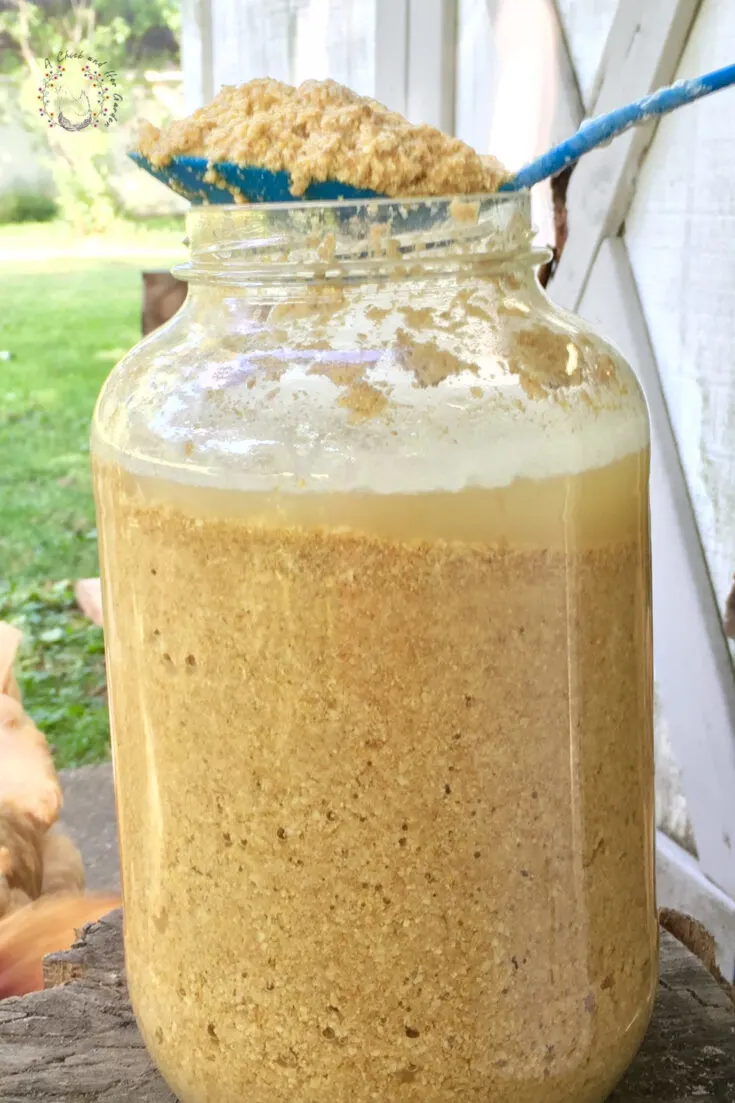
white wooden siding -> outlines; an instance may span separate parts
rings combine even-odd
[[[634,128],[604,148],[587,155],[575,169],[569,192],[570,234],[563,263],[555,280],[554,293],[559,302],[573,310],[578,304],[601,241],[607,236],[617,233],[626,215],[633,194],[639,166],[655,128],[655,123],[642,128]],[[600,89],[594,104],[594,114],[607,111],[648,93],[671,79],[699,4],[698,0],[619,0],[604,55],[605,69],[601,74]]]
[[[457,20],[457,0],[410,0],[407,56],[408,72],[406,114],[412,122],[432,125],[449,133],[453,133],[455,118],[455,79]]]
[[[213,55],[212,44],[212,14],[210,0],[182,0],[181,58],[182,62],[184,113],[189,114],[211,100],[214,94],[214,86],[212,68]]]
[[[456,111],[456,135],[483,153],[491,152],[511,168],[516,168],[575,131],[583,113],[553,0],[459,0]],[[532,192],[532,212],[540,244],[551,244],[554,239],[550,187],[543,183]]]
[[[209,100],[223,84],[238,84],[253,78],[268,76],[296,84],[308,78],[322,79],[330,77],[354,88],[362,94],[374,95],[376,75],[376,7],[379,0],[271,0],[266,4],[259,0],[184,0],[182,7],[182,53],[187,109],[191,110]]]
[[[613,339],[636,368],[648,400],[652,425],[652,470],[651,474],[656,670],[666,720],[683,778],[697,848],[704,872],[735,901],[735,683],[690,504],[683,486],[675,443],[637,291],[623,241],[617,238],[604,241],[587,284],[580,311]]]
[[[296,84],[308,79],[335,79],[408,115],[412,120],[432,123],[450,132],[454,130],[457,0],[269,0],[268,5],[259,0],[183,0],[182,46],[184,59],[185,97],[188,111],[204,104],[225,84],[236,84],[265,75]]]
[[[724,605],[735,568],[735,171],[735,90],[728,90],[664,119],[642,170],[626,225],[626,240],[701,538],[720,610]],[[677,77],[694,76],[732,61],[735,56],[735,4],[730,0],[705,0],[679,67]]]
[[[731,981],[735,980],[735,903],[703,875],[700,866],[690,855],[662,833],[657,832],[657,902],[660,907],[673,908],[698,919],[712,935],[716,942],[718,964],[723,975]]]
[[[668,724],[663,711],[660,690],[656,685],[654,699],[655,771],[655,793],[656,823],[659,830],[675,841],[693,857],[697,857],[696,844],[686,802],[683,774],[677,761]]]
[[[482,153],[489,153],[490,129],[493,98],[497,81],[497,53],[493,35],[493,20],[489,0],[459,0],[457,48],[457,81],[455,123],[457,136]]]
[[[376,0],[375,35],[375,77],[373,94],[378,101],[405,115],[407,108],[408,76],[408,48],[409,0]]]
[[[586,107],[591,107],[596,97],[597,81],[603,55],[617,5],[617,0],[557,0],[558,8],[572,62],[576,73],[582,100]],[[640,0],[643,5],[648,0]]]

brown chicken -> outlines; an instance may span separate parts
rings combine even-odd
[[[83,896],[85,884],[82,858],[69,837],[52,830],[61,809],[62,797],[59,782],[45,738],[25,712],[12,669],[21,634],[11,626],[0,622],[0,997],[19,995],[42,988],[42,958],[49,952],[66,949],[73,943],[76,929],[120,905],[118,896]]]
[[[53,895],[30,902],[0,921],[0,1000],[11,996],[22,995],[43,989],[43,959],[45,955],[70,948],[75,940],[79,928],[98,919],[119,906],[119,897],[90,894],[73,896]]]

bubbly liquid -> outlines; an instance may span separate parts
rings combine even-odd
[[[582,475],[449,495],[245,495],[134,476],[109,461],[96,463],[125,901],[127,965],[135,1010],[153,1056],[182,1103],[332,1103],[336,1100],[423,1103],[600,1103],[630,1062],[646,1028],[655,984],[657,936],[653,891],[652,739],[650,593],[646,487],[648,456],[642,453]]]

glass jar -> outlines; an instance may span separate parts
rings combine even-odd
[[[632,1060],[648,1023],[658,968],[653,876],[652,713],[647,413],[636,379],[615,350],[546,297],[536,281],[527,195],[421,201],[194,209],[188,217],[190,291],[182,311],[125,357],[106,382],[96,410],[93,440],[131,996],[146,1044],[181,1103],[369,1103],[599,1103]]]

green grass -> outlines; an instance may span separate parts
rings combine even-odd
[[[98,574],[96,530],[89,468],[88,435],[95,399],[104,379],[118,358],[140,338],[141,282],[139,263],[55,261],[42,264],[6,264],[0,278],[0,352],[7,350],[12,358],[0,361],[0,616],[18,625],[25,635],[17,670],[26,709],[54,746],[57,766],[98,761],[108,756],[109,742],[101,632],[75,610],[71,580]],[[14,246],[25,240],[36,247],[46,227],[32,227],[26,235],[13,232]],[[163,233],[170,249],[181,240],[177,232],[156,230],[157,239]],[[149,257],[146,267],[169,268],[168,257]],[[0,235],[0,251],[7,243],[5,233]]]
[[[103,760],[109,753],[109,731],[102,631],[87,621],[76,606],[71,582],[66,580],[55,583],[0,583],[0,618],[12,622],[24,632],[24,641],[17,669],[18,677],[26,708],[36,724],[46,735],[58,767]]]
[[[169,216],[152,218],[136,222],[117,221],[102,235],[88,235],[97,240],[108,246],[120,243],[139,245],[142,251],[169,250],[185,236],[185,225],[182,217]],[[34,249],[46,245],[51,247],[66,246],[71,250],[78,249],[80,244],[89,239],[80,239],[71,225],[60,219],[49,222],[37,223],[20,223],[0,225],[0,250],[22,248]]]

